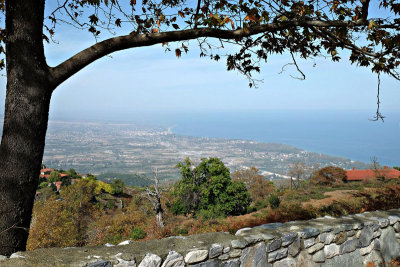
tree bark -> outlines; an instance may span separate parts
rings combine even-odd
[[[0,255],[9,255],[17,251],[24,251],[28,236],[35,193],[37,188],[38,180],[44,149],[47,126],[49,106],[52,90],[50,79],[49,70],[45,60],[43,46],[42,35],[44,8],[44,0],[27,1],[23,0],[6,1],[6,27],[7,31],[6,42],[7,86],[3,132],[0,149]]]

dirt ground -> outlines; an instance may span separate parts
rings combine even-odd
[[[312,199],[308,202],[304,202],[301,204],[305,207],[309,205],[310,205],[316,208],[322,206],[326,206],[332,204],[334,200],[345,199],[352,196],[353,193],[357,192],[357,190],[338,190],[334,191],[326,192],[323,194],[329,197],[326,198],[317,200],[316,199]]]

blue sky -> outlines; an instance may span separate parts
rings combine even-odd
[[[91,118],[100,115],[110,118],[127,117],[150,111],[178,111],[225,110],[366,110],[372,115],[376,108],[377,77],[368,68],[358,68],[349,64],[345,52],[340,63],[333,63],[327,59],[319,58],[313,61],[299,61],[299,65],[308,78],[304,81],[291,78],[289,74],[298,75],[292,67],[282,74],[278,74],[283,66],[291,60],[287,55],[277,55],[270,58],[269,63],[262,66],[262,72],[257,78],[264,80],[257,89],[248,87],[246,78],[233,71],[226,71],[225,61],[216,62],[205,58],[199,58],[199,52],[193,41],[189,53],[177,59],[173,52],[166,53],[160,45],[123,51],[101,59],[84,69],[57,88],[52,98],[50,118]],[[45,44],[47,58],[49,65],[54,66],[95,42],[87,32],[68,27],[58,27],[55,38],[59,44]],[[400,83],[389,77],[383,75],[381,97],[382,111],[399,111]],[[0,80],[0,107],[4,108],[5,88],[5,79]]]

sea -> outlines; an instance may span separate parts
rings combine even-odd
[[[365,111],[277,111],[225,111],[174,113],[167,113],[157,117],[159,121],[167,125],[172,133],[190,136],[250,140],[261,142],[288,144],[309,151],[343,157],[368,163],[370,163],[374,156],[381,165],[400,166],[400,112],[386,112],[384,121],[372,121],[374,112],[370,110]]]
[[[168,129],[171,133],[188,136],[233,139],[251,140],[260,142],[285,144],[309,151],[361,161],[369,164],[374,156],[381,165],[394,166],[400,166],[400,111],[394,112],[386,111],[384,121],[372,121],[374,110],[363,111],[307,110],[293,110],[213,111],[181,111],[145,112],[138,112],[108,117],[104,113],[100,117],[84,118],[90,121],[95,120],[99,122],[124,122],[137,123],[151,127],[158,126]],[[2,129],[0,124],[0,134]]]

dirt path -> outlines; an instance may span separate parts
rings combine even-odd
[[[304,207],[310,205],[311,205],[316,208],[322,206],[326,206],[332,204],[334,200],[345,199],[351,197],[353,193],[357,192],[357,190],[337,190],[335,191],[325,192],[324,195],[329,197],[322,199],[318,199],[320,200],[313,199],[303,203],[302,204]]]

